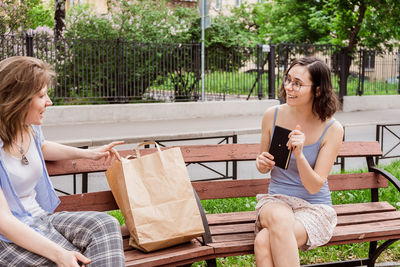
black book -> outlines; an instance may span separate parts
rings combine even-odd
[[[274,132],[270,146],[269,151],[269,153],[273,155],[274,156],[275,166],[277,166],[283,169],[287,169],[288,167],[292,151],[288,149],[287,145],[286,145],[289,140],[289,133],[292,131],[290,130],[279,126],[275,126]]]

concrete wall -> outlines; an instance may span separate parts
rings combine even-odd
[[[173,103],[124,104],[100,105],[51,106],[47,108],[43,125],[72,124],[96,123],[103,122],[108,123],[113,122],[138,121],[170,120],[212,117],[248,116],[252,115],[261,116],[268,107],[279,104],[279,100],[251,100],[249,101],[240,100],[236,101],[221,101],[199,102]],[[343,104],[343,112],[391,109],[400,109],[400,95],[380,96],[345,96]]]
[[[343,100],[343,112],[362,111],[372,110],[393,109],[400,109],[400,95],[375,95],[373,96],[345,96]]]
[[[183,119],[210,117],[223,117],[234,116],[257,115],[261,116],[268,107],[279,104],[279,100],[256,100],[242,101],[223,101],[201,102],[171,103],[126,104],[100,105],[53,106],[47,108],[44,120],[43,125],[72,124],[94,123],[103,122],[140,121]]]

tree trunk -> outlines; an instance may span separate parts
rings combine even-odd
[[[343,60],[339,82],[341,86],[341,91],[340,98],[347,94],[347,80],[350,72],[350,68],[353,57],[353,53],[358,41],[357,37],[364,19],[367,8],[366,2],[362,1],[359,10],[357,24],[350,30],[349,35],[349,43],[347,47],[343,50],[344,54],[342,54],[341,60]]]
[[[56,41],[57,40],[61,38],[62,38],[64,29],[65,27],[65,0],[55,0],[55,25],[54,32]]]

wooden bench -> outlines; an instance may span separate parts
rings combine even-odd
[[[379,201],[378,192],[379,188],[387,188],[389,180],[400,192],[400,182],[389,173],[374,166],[373,158],[382,154],[379,142],[344,142],[339,153],[339,157],[364,157],[367,162],[369,171],[365,173],[339,174],[328,176],[331,191],[369,189],[371,193],[371,202],[340,205],[333,205],[338,215],[338,223],[331,241],[325,246],[369,242],[369,259],[349,259],[349,261],[331,264],[328,266],[356,266],[363,265],[374,266],[376,258],[391,244],[400,238],[400,212],[387,202]],[[206,234],[201,238],[194,239],[188,243],[150,253],[144,253],[134,249],[128,245],[129,234],[123,225],[122,229],[124,240],[124,245],[126,260],[126,266],[152,266],[165,265],[178,266],[190,264],[205,259],[210,267],[216,264],[214,258],[248,254],[253,254],[255,211],[218,214],[206,214]],[[255,160],[259,148],[259,144],[222,144],[214,145],[180,146],[186,163],[195,163]],[[192,182],[195,189],[200,199],[213,199],[247,197],[254,196],[259,193],[266,193],[269,183],[269,179],[250,179],[246,180],[227,180]],[[118,209],[111,192],[104,191],[59,197],[62,201],[57,211],[65,210],[69,211],[86,210],[106,211]],[[88,160],[47,162],[47,167],[50,175],[56,175],[105,171],[106,167],[94,161]],[[141,155],[154,152],[154,148],[148,148],[141,151]],[[132,154],[132,151],[121,151],[122,155]],[[386,240],[382,245],[377,246],[378,240]]]

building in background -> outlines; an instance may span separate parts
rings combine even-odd
[[[109,11],[108,10],[107,0],[65,0],[65,7],[67,11],[73,6],[75,5],[82,4],[89,4],[97,13],[101,14],[105,14]]]

